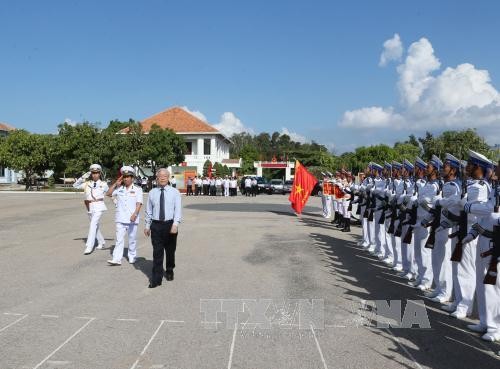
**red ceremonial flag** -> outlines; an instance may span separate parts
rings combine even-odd
[[[299,161],[295,161],[295,173],[292,190],[289,196],[289,200],[293,209],[294,209],[296,213],[300,214],[306,203],[311,193],[317,182],[317,179],[310,173],[307,170]]]

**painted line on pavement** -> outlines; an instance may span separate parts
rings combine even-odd
[[[165,322],[166,321],[162,320],[157,328],[146,345],[143,349],[139,355],[139,356],[130,369],[135,369],[137,366],[141,358],[145,353],[158,333],[161,328]]]
[[[81,327],[67,339],[53,351],[45,358],[32,369],[37,369],[40,367],[47,361],[63,347],[68,343],[81,332],[92,322],[96,319],[95,318],[91,318]]]
[[[234,352],[235,342],[237,330],[238,323],[235,323],[234,332],[233,331],[232,342],[230,348],[230,352],[228,364],[227,368],[230,369],[232,365],[233,356]]]
[[[327,365],[322,352],[319,342],[316,335],[313,327],[311,323],[310,326],[310,328],[313,334],[314,339],[316,344],[317,349],[320,355],[321,360],[323,364],[324,369],[328,369]]]
[[[0,329],[0,332],[2,332],[12,326],[16,324],[24,319],[29,315],[27,314],[25,315],[11,323],[7,325]]]

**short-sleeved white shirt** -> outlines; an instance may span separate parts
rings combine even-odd
[[[132,215],[135,211],[137,202],[143,204],[143,193],[142,188],[136,185],[131,185],[128,189],[124,186],[120,186],[120,187],[114,190],[112,196],[116,198],[117,201],[116,206],[115,223],[131,223],[130,219]],[[139,224],[139,216],[136,217],[135,224]]]

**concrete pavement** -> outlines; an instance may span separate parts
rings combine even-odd
[[[360,321],[360,301],[385,300],[425,300],[422,295],[408,287],[387,268],[355,246],[360,229],[353,227],[353,235],[341,233],[320,217],[320,198],[312,198],[302,217],[292,215],[286,196],[276,195],[270,196],[226,198],[183,197],[183,218],[178,241],[175,280],[152,290],[147,288],[152,261],[150,240],[142,235],[142,218],[138,242],[138,263],[130,266],[125,260],[120,268],[105,265],[114,244],[113,204],[109,201],[102,225],[108,248],[84,257],[83,252],[88,223],[81,198],[72,194],[0,194],[0,281],[0,369],[35,368],[133,369],[142,368],[408,368],[499,368],[497,353],[500,345],[483,343],[477,335],[466,331],[464,322],[451,319],[433,303],[424,301],[431,328],[421,329],[378,328],[371,319]],[[322,304],[314,313],[314,319],[302,319],[296,303],[313,300]],[[265,308],[271,327],[255,324],[258,308]],[[239,319],[234,321],[232,313],[238,312]],[[210,306],[219,306],[216,315]]]

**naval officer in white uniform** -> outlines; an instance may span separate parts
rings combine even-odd
[[[103,212],[107,210],[107,208],[104,202],[104,197],[108,189],[107,183],[101,180],[102,170],[101,166],[98,164],[92,164],[89,169],[89,172],[86,173],[74,183],[73,187],[79,189],[83,189],[85,198],[84,202],[86,207],[90,222],[86,245],[84,252],[85,255],[92,253],[97,237],[98,244],[97,249],[103,249],[105,244],[105,240],[100,230],[100,222]]]
[[[106,195],[116,199],[116,212],[115,216],[116,230],[116,244],[114,248],[112,259],[108,260],[108,264],[114,266],[121,265],[121,261],[123,257],[124,249],[124,242],[125,234],[128,234],[128,260],[130,264],[134,264],[136,259],[136,237],[140,211],[143,203],[143,192],[141,187],[134,184],[135,171],[132,167],[128,166],[121,167],[121,175],[108,191]]]

